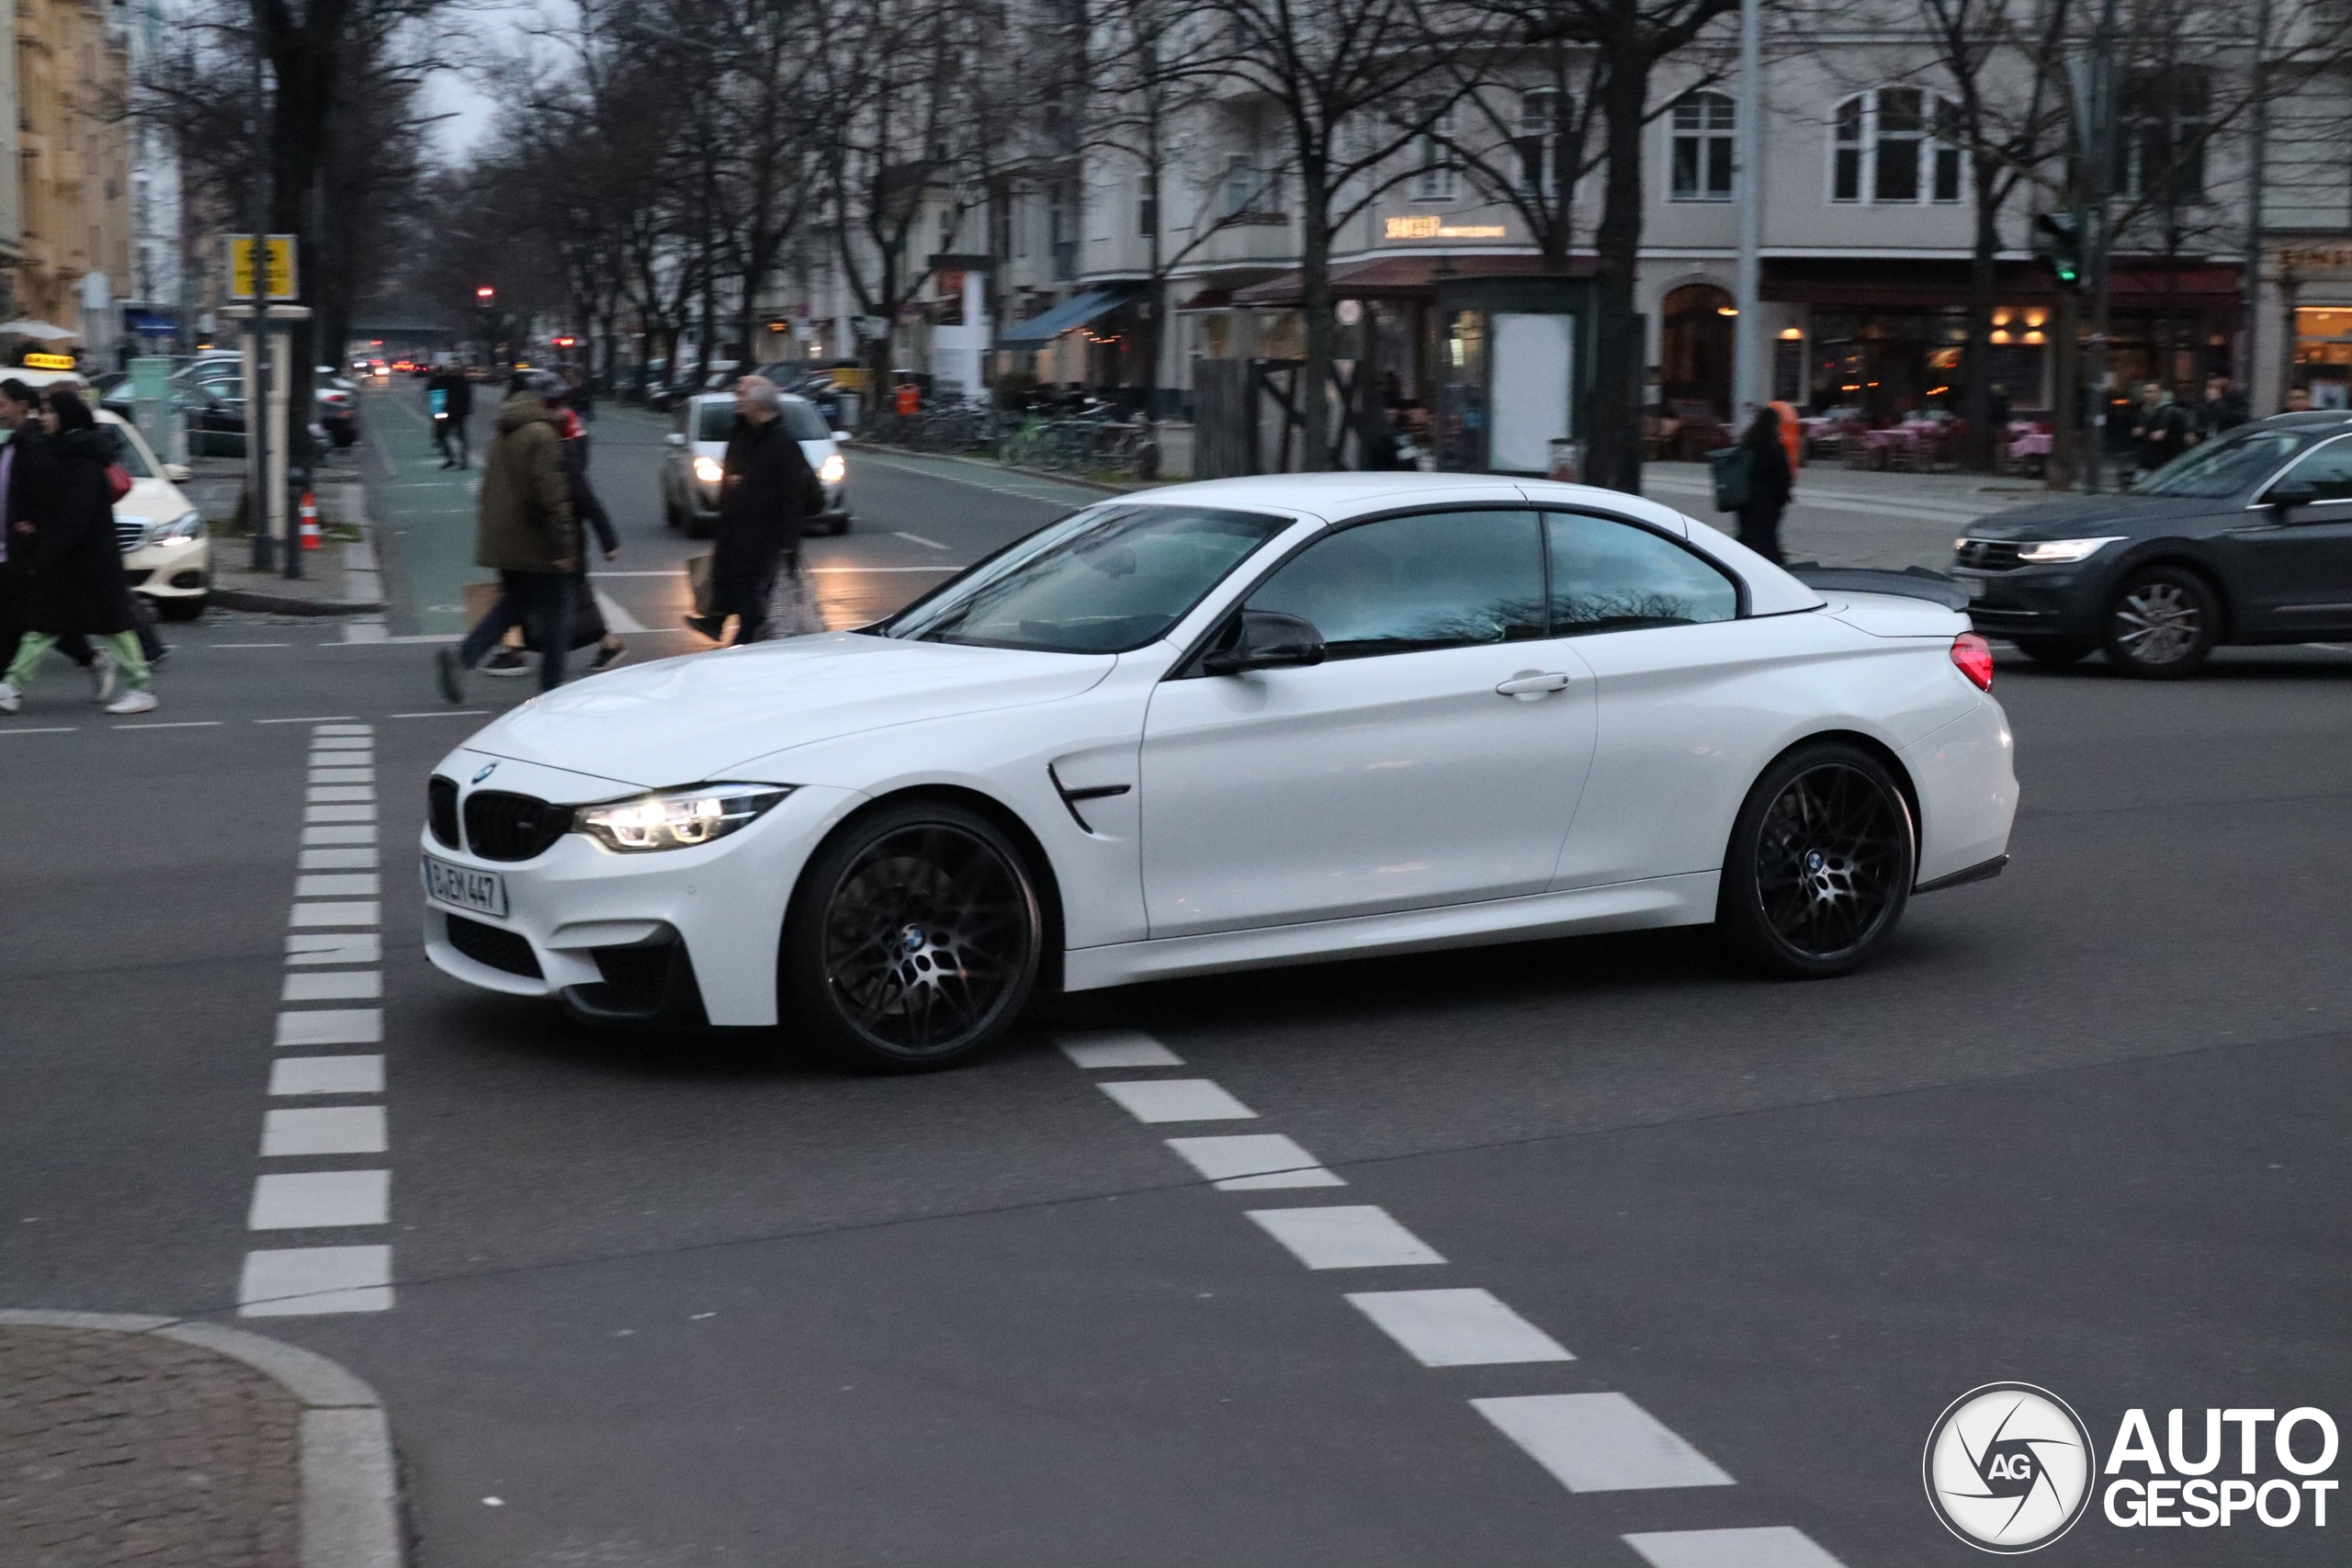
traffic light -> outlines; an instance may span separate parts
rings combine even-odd
[[[2058,286],[2070,289],[2080,288],[2084,274],[2082,236],[2072,213],[2043,213],[2037,216],[2034,224],[2034,248],[2037,257],[2049,266]]]

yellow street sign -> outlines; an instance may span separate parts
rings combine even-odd
[[[295,236],[286,234],[266,235],[266,299],[277,301],[289,301],[299,299],[296,270]],[[248,234],[227,235],[231,299],[253,299],[254,295],[253,237]]]

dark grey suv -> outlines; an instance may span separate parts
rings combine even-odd
[[[2071,499],[2011,510],[1973,524],[1957,546],[1953,572],[1970,592],[1969,611],[1979,632],[2008,637],[2038,662],[2067,665],[2102,649],[2118,671],[2147,678],[2176,677],[2196,669],[2218,644],[2290,643],[2352,636],[2352,412],[2328,412],[2282,415],[2230,432],[2191,449],[2121,494]]]

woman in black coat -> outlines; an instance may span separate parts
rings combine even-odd
[[[1792,478],[1781,435],[1780,412],[1769,405],[1760,407],[1741,438],[1741,446],[1748,451],[1746,500],[1736,511],[1738,541],[1777,565],[1784,561],[1779,539],[1780,523],[1792,490]]]
[[[108,649],[125,691],[105,710],[111,714],[137,714],[155,708],[150,671],[137,636],[138,617],[123,571],[114,525],[108,467],[118,460],[119,437],[100,424],[76,394],[62,386],[49,392],[42,420],[47,438],[18,521],[12,525],[11,557],[26,632],[0,685],[0,713],[14,713],[42,657],[62,637],[80,633]]]

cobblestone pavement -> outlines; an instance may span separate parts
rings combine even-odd
[[[19,1568],[295,1568],[299,1559],[298,1432],[302,1404],[280,1383],[251,1367],[207,1349],[152,1335],[0,1325],[0,1563]]]

